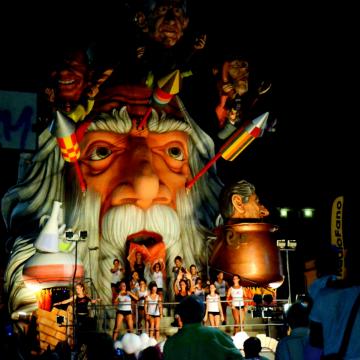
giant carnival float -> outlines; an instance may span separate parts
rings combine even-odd
[[[174,258],[180,255],[186,268],[194,264],[205,281],[222,271],[229,280],[235,273],[239,276],[244,298],[251,306],[255,295],[270,295],[270,302],[276,301],[276,290],[284,281],[281,259],[276,242],[276,226],[265,221],[269,212],[258,199],[254,186],[243,179],[232,179],[231,185],[225,187],[217,171],[217,160],[234,161],[243,151],[251,152],[251,144],[274,131],[270,113],[261,100],[271,91],[271,83],[253,78],[251,62],[239,52],[228,56],[210,70],[217,99],[214,104],[203,103],[196,108],[192,102],[201,102],[201,96],[194,95],[207,64],[203,53],[206,48],[206,35],[200,35],[190,42],[186,32],[189,21],[185,2],[165,1],[159,12],[157,2],[151,1],[146,9],[136,9],[136,38],[141,40],[127,67],[120,62],[96,63],[87,47],[64,48],[49,74],[43,105],[39,110],[43,125],[35,153],[21,158],[17,183],[8,190],[2,200],[2,211],[11,239],[11,250],[5,276],[5,289],[8,296],[8,306],[16,331],[30,334],[33,325],[37,330],[40,349],[54,348],[58,342],[67,341],[72,347],[74,308],[54,306],[73,295],[78,282],[85,282],[92,298],[101,299],[103,314],[96,319],[104,331],[112,332],[114,313],[111,269],[114,259],[119,259],[127,276],[134,267],[136,254],[140,252],[145,266],[144,277],[149,283],[154,263],[162,264],[164,302],[174,302]],[[217,121],[210,136],[207,116],[212,113]]]

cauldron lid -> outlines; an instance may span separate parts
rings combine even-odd
[[[250,221],[252,222],[246,221],[247,222],[243,221],[242,222],[232,223],[227,223],[224,228],[229,228],[236,229],[237,232],[258,231],[274,232],[278,230],[278,226],[273,224],[262,222],[258,222]],[[244,220],[246,219],[241,219]]]
[[[225,225],[229,225],[243,223],[267,223],[261,218],[229,218],[225,220]]]

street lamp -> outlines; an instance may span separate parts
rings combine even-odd
[[[287,270],[288,286],[288,302],[290,305],[291,301],[291,281],[290,276],[289,255],[289,251],[295,251],[297,246],[297,240],[281,239],[277,241],[277,245],[280,250],[281,251],[285,251],[286,253],[286,266]]]
[[[74,302],[73,307],[73,326],[74,342],[76,346],[76,341],[75,320],[75,282],[77,270],[77,263],[78,243],[81,241],[86,241],[87,236],[87,232],[86,230],[82,230],[77,233],[75,232],[71,229],[70,229],[66,231],[65,232],[66,241],[75,242],[75,257],[74,272],[72,282],[72,289]]]

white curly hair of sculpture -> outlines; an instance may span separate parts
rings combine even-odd
[[[10,240],[11,253],[5,276],[5,288],[9,297],[9,311],[36,309],[36,300],[32,290],[26,287],[22,279],[22,272],[25,262],[35,253],[34,242],[39,231],[39,221],[42,215],[50,213],[54,200],[64,203],[64,222],[74,230],[86,230],[82,227],[84,218],[93,219],[100,210],[96,206],[91,209],[91,214],[87,215],[90,209],[84,209],[80,211],[73,211],[74,207],[81,210],[84,202],[74,175],[71,182],[67,181],[69,172],[73,174],[71,163],[65,166],[55,139],[46,129],[39,138],[39,150],[27,164],[25,173],[21,177],[16,185],[9,189],[2,199],[2,211],[8,230],[13,236]],[[215,218],[218,212],[218,196],[222,185],[216,174],[216,170],[213,166],[195,185],[187,196],[189,200],[186,205],[183,196],[177,199],[178,211],[183,207],[192,207],[191,212],[187,216],[188,232],[181,235],[188,246],[183,246],[176,255],[180,255],[191,263],[196,263],[200,268],[204,263],[204,255],[205,237],[208,230],[213,228]],[[160,119],[153,109],[148,125],[151,131],[162,132],[177,130],[189,132],[189,140],[188,147],[190,168],[194,176],[214,155],[214,145],[212,139],[196,125],[192,119],[187,119],[187,123],[179,120],[168,118],[163,113]],[[87,229],[89,237],[87,242],[79,244],[79,253],[86,271],[91,267],[92,277],[98,272],[96,267],[105,259],[104,263],[109,270],[115,254],[101,250],[97,256],[92,255],[92,265],[89,264],[88,248],[99,246],[99,225],[92,221],[88,221]],[[97,117],[87,130],[91,131],[103,128],[112,131],[128,132],[131,128],[132,123],[125,107]],[[110,286],[105,286],[106,290],[99,289],[99,293],[104,293],[105,299],[109,297]],[[111,274],[100,271],[101,276],[107,276],[103,283],[110,284],[107,278]],[[86,198],[91,200],[95,195],[88,191]],[[168,255],[168,264],[174,260]],[[96,284],[101,284],[101,279],[97,278]]]

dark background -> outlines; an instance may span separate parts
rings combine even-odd
[[[255,140],[231,165],[220,159],[218,163],[224,182],[245,178],[255,184],[261,199],[271,212],[273,221],[280,223],[284,237],[298,239],[301,244],[298,251],[307,258],[313,255],[317,244],[330,240],[330,214],[332,202],[336,196],[343,195],[350,205],[358,194],[356,183],[356,157],[357,88],[355,51],[358,42],[353,19],[356,12],[347,5],[326,5],[316,8],[309,2],[294,2],[283,4],[253,1],[225,0],[221,1],[198,1],[188,2],[193,30],[208,33],[208,45],[212,53],[220,57],[223,49],[231,47],[244,49],[257,58],[263,70],[272,80],[273,107],[278,121],[276,132]],[[61,44],[77,41],[81,43],[108,39],[114,50],[120,54],[131,38],[126,30],[129,22],[126,4],[120,1],[116,6],[102,3],[95,7],[88,4],[57,2],[41,6],[16,4],[2,13],[0,45],[1,49],[0,90],[38,91],[41,87],[49,55]],[[0,196],[16,181],[18,152],[13,150],[0,149],[0,165],[2,169]],[[300,209],[307,206],[317,209],[313,220],[303,220],[300,215]],[[286,206],[294,209],[290,219],[279,220],[277,208]],[[1,241],[5,239],[5,227],[1,224]],[[348,206],[347,213],[353,212],[353,207]]]

